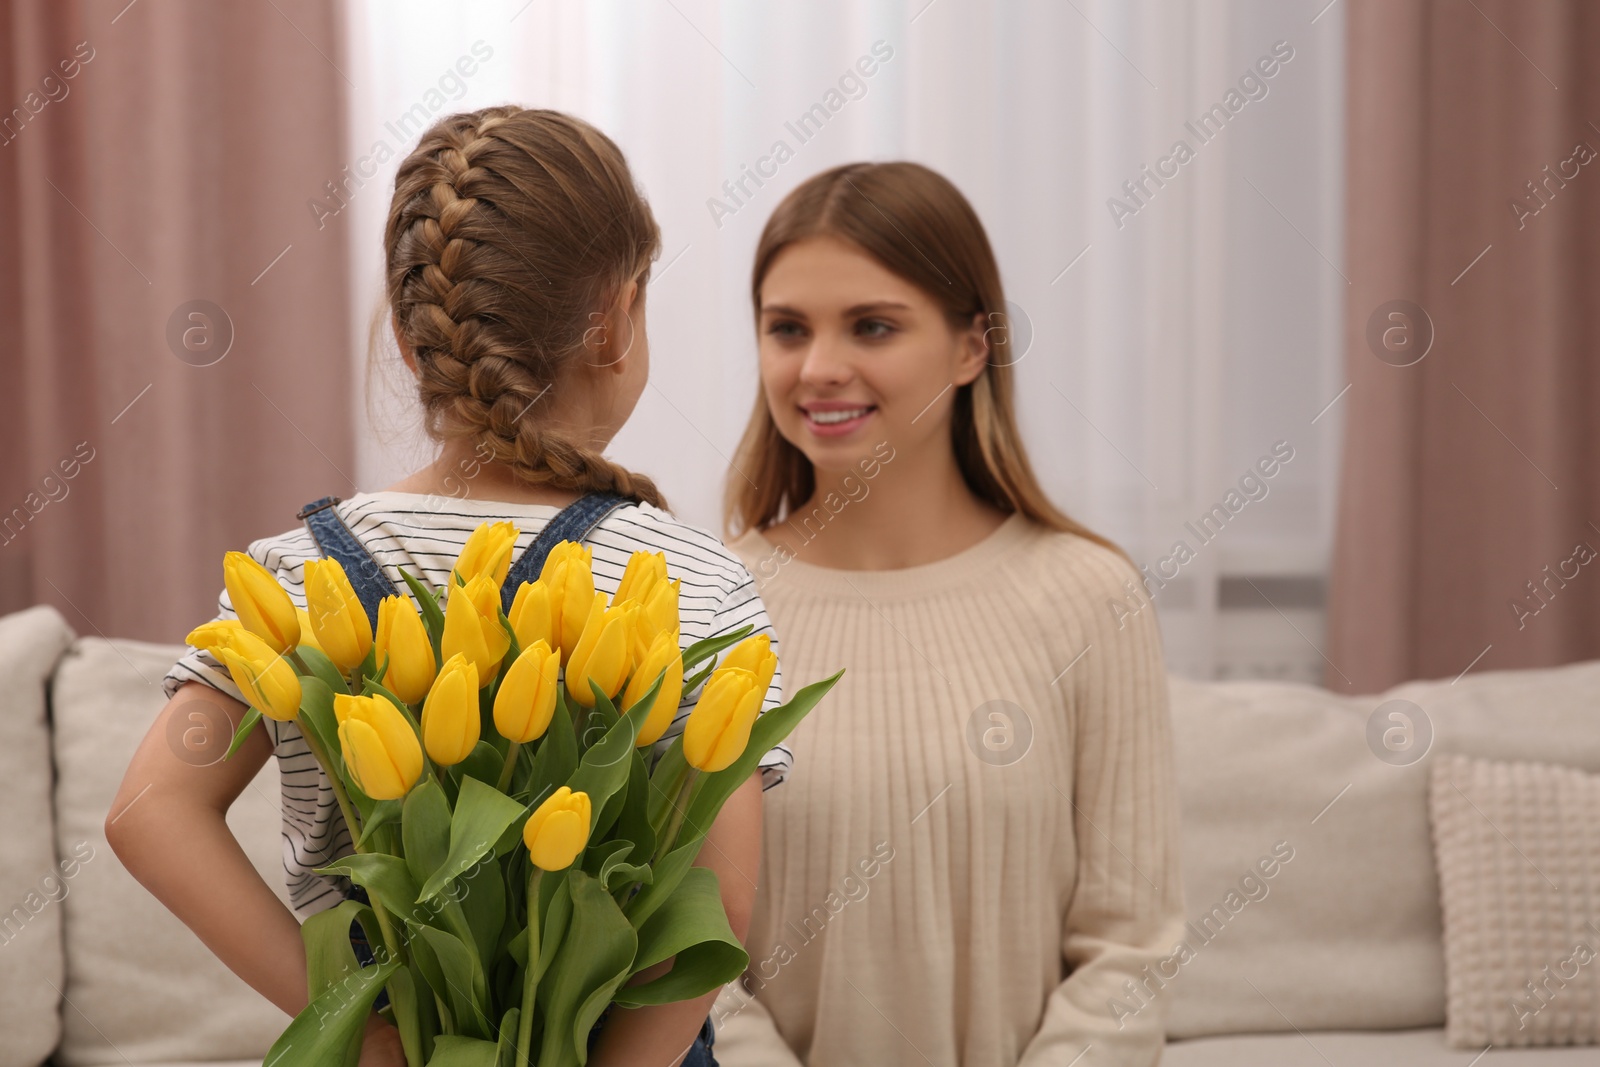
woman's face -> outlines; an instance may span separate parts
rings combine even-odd
[[[984,368],[987,351],[979,315],[970,329],[954,330],[940,305],[918,287],[886,269],[858,246],[832,236],[818,236],[791,243],[775,257],[761,285],[758,332],[762,387],[775,424],[783,437],[804,453],[818,471],[845,471],[887,439],[899,453],[924,447],[950,448],[949,426],[956,388],[973,380]]]

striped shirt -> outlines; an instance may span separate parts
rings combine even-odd
[[[684,648],[698,640],[751,623],[753,634],[766,633],[777,651],[777,639],[752,577],[740,560],[709,532],[680,522],[650,504],[626,504],[610,512],[588,535],[596,591],[614,595],[631,553],[639,549],[664,552],[669,577],[680,579],[680,637]],[[519,531],[512,557],[515,561],[559,510],[555,505],[515,503],[383,490],[357,494],[334,506],[340,516],[371,554],[398,591],[406,590],[400,567],[437,589],[447,586],[449,573],[469,535],[482,522],[511,521]],[[355,851],[326,775],[294,723],[262,719],[279,762],[283,815],[283,856],[292,908],[303,919],[339,903],[349,891],[349,879],[315,874],[313,870]],[[322,555],[309,530],[304,527],[250,543],[246,552],[276,576],[296,606],[306,607],[302,564]],[[163,678],[163,690],[169,699],[184,682],[198,681],[248,703],[217,658],[192,646]],[[793,760],[787,747],[779,745],[760,760],[764,789],[781,782]],[[686,692],[673,722],[654,749],[659,756],[680,733],[699,692]],[[775,673],[762,710],[781,703],[781,676]],[[217,620],[238,618],[225,589],[220,596]]]

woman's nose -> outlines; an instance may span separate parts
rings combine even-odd
[[[814,386],[836,386],[849,380],[853,375],[853,369],[843,345],[836,339],[818,334],[807,351],[800,370],[800,378],[803,383]]]

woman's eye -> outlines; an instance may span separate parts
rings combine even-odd
[[[789,321],[777,321],[768,326],[768,333],[783,339],[791,339],[800,335],[803,331],[799,324]]]
[[[863,320],[857,324],[857,331],[860,335],[872,338],[884,337],[893,332],[893,326],[881,320],[870,320]]]

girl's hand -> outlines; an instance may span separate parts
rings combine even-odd
[[[400,1036],[397,1028],[377,1013],[372,1013],[367,1020],[359,1060],[359,1067],[406,1067],[406,1061]]]

